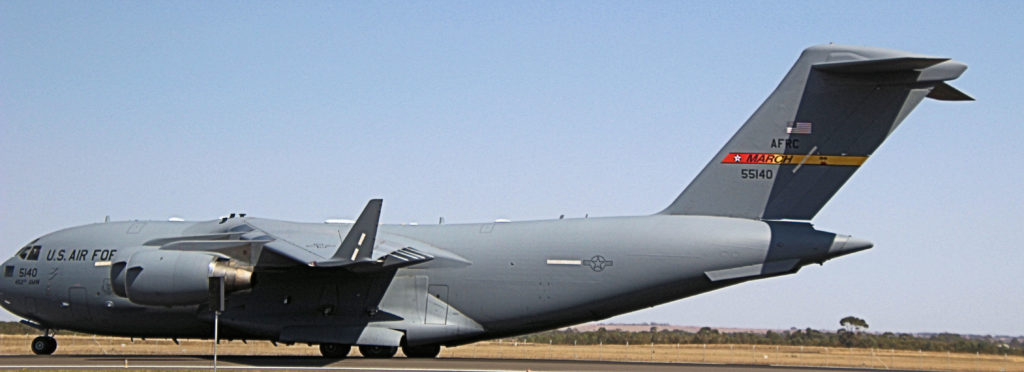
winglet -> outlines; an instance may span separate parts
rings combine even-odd
[[[370,261],[372,254],[382,206],[382,199],[372,199],[368,203],[343,240],[331,261],[349,262]]]

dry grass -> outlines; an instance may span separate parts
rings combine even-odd
[[[508,342],[482,342],[442,350],[441,357],[454,358],[551,359],[575,360],[628,361],[804,366],[849,367],[885,369],[964,371],[1024,371],[1024,357],[893,350],[753,345],[606,345],[581,346],[536,344]],[[67,336],[58,336],[58,354],[157,355],[207,355],[212,353],[212,342],[208,340],[180,340],[180,345],[165,339],[148,340],[95,336]],[[320,355],[317,347],[303,344],[274,346],[267,341],[252,341],[245,343],[238,341],[222,341],[218,348],[220,355],[282,355],[315,356]],[[7,355],[16,354],[30,354],[29,343],[34,335],[0,335],[0,353]],[[352,356],[358,355],[358,349],[353,347]]]
[[[501,358],[574,359],[587,360],[665,362],[799,366],[853,367],[883,369],[967,371],[1024,371],[1024,357],[894,350],[758,345],[612,345],[584,346],[484,342],[442,350],[442,357]]]
[[[171,339],[134,339],[119,337],[64,335],[57,335],[58,346],[56,354],[84,355],[210,355],[213,351],[212,340],[181,339],[177,345]],[[317,356],[321,355],[317,346],[309,346],[305,344],[284,345],[279,343],[276,347],[268,341],[250,341],[246,342],[221,340],[217,350],[220,355],[280,355]],[[0,354],[5,355],[31,354],[29,346],[31,340],[37,335],[0,335]],[[358,355],[357,350],[353,355]]]

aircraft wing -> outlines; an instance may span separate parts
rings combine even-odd
[[[419,241],[392,234],[378,234],[381,199],[370,200],[358,219],[352,224],[337,224],[311,225],[272,220],[249,218],[246,225],[254,229],[241,237],[255,241],[264,241],[263,248],[296,263],[312,267],[345,268],[354,271],[372,271],[418,265],[417,267],[460,266],[470,265],[469,261],[455,254]]]
[[[418,268],[457,267],[469,265],[469,261],[458,255],[423,242],[396,234],[378,233],[381,199],[370,200],[358,219],[353,224],[306,224],[255,218],[247,218],[242,228],[236,227],[229,232],[161,238],[148,241],[143,245],[156,246],[165,250],[201,251],[226,259],[237,259],[257,267],[285,267],[298,265],[327,268],[343,268],[356,272],[369,272],[417,265]]]

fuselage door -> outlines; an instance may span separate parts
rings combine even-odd
[[[83,287],[71,287],[69,290],[68,302],[69,300],[73,321],[86,321],[90,319],[89,309],[87,305],[87,290]]]

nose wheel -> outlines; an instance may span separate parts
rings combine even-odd
[[[33,353],[39,355],[50,355],[56,350],[57,346],[57,341],[53,337],[47,336],[39,336],[34,339],[31,344],[31,348]]]

